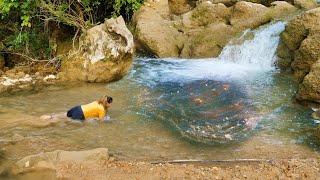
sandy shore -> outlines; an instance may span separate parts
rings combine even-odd
[[[320,161],[317,159],[301,159],[279,160],[268,162],[258,162],[216,163],[204,164],[206,163],[190,164],[191,163],[181,164],[152,164],[149,162],[139,162],[117,161],[110,157],[109,161],[103,164],[78,163],[70,162],[63,162],[58,165],[55,172],[42,171],[41,173],[30,173],[20,176],[21,179],[36,179],[40,178],[53,179],[318,179],[320,176]]]

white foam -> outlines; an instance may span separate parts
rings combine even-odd
[[[244,41],[244,43],[239,45],[230,44],[225,47],[219,57],[213,58],[193,60],[181,59],[171,59],[173,58],[158,60],[160,59],[143,59],[137,62],[142,66],[142,71],[134,71],[133,75],[140,72],[141,73],[140,77],[142,81],[153,81],[168,82],[172,81],[176,82],[205,79],[220,80],[242,80],[258,73],[270,71],[274,69],[274,63],[276,56],[275,54],[277,46],[279,42],[279,34],[285,29],[285,23],[281,22],[277,22],[253,31],[246,31],[246,33],[254,33],[254,38]]]

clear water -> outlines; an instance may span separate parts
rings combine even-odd
[[[219,58],[198,60],[154,59],[136,58],[131,72],[123,79],[117,82],[105,85],[89,84],[84,84],[77,87],[52,87],[43,91],[0,98],[0,166],[5,167],[25,156],[41,152],[59,149],[68,150],[79,150],[106,147],[119,158],[131,160],[200,159],[264,158],[268,159],[281,158],[305,158],[318,157],[318,140],[316,136],[317,126],[310,117],[310,111],[292,101],[297,86],[295,81],[288,75],[278,73],[273,66],[275,58],[275,52],[279,39],[279,34],[284,28],[284,23],[277,22],[248,33],[254,33],[254,38],[247,40],[240,44],[231,44],[226,47]],[[105,94],[110,94],[114,99],[114,103],[109,112],[112,121],[102,123],[93,121],[83,123],[68,121],[59,122],[54,124],[47,124],[38,117],[44,114],[65,112],[72,106],[90,102]],[[196,135],[203,137],[209,134],[210,138],[194,138],[190,132],[197,132]],[[241,108],[233,108],[240,104]]]

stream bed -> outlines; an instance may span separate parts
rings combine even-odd
[[[140,160],[145,161],[179,159],[224,159],[247,158],[270,159],[303,158],[319,157],[318,150],[319,144],[316,135],[317,124],[310,118],[311,110],[294,103],[293,98],[297,88],[297,84],[290,75],[279,73],[272,64],[276,58],[275,53],[279,40],[279,35],[284,29],[284,22],[276,22],[252,31],[248,31],[237,40],[245,39],[239,43],[232,43],[225,47],[219,58],[193,60],[136,58],[132,69],[128,75],[120,81],[108,84],[83,84],[76,87],[57,86],[51,87],[39,92],[23,93],[4,97],[0,97],[0,167],[5,167],[28,155],[60,149],[65,150],[82,150],[103,147],[109,148],[110,152],[120,159],[127,160]],[[65,112],[71,107],[93,101],[106,94],[111,95],[114,99],[113,107],[109,110],[110,121],[104,122],[91,121],[85,122],[67,121],[46,125],[40,125],[40,115]],[[251,33],[255,37],[245,40],[246,33]]]

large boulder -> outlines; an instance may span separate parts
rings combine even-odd
[[[244,30],[248,28],[255,28],[268,22],[273,19],[280,18],[296,11],[295,7],[286,2],[274,2],[270,8],[263,5],[250,2],[240,1],[232,1],[233,6],[229,7],[223,3],[214,3],[217,1],[198,1],[197,6],[190,11],[179,16],[173,15],[167,15],[158,9],[165,9],[165,2],[168,0],[160,0],[152,4],[145,5],[135,14],[134,19],[135,35],[140,48],[157,57],[205,58],[218,56],[223,48],[230,40],[238,35]]]
[[[79,164],[89,164],[93,165],[100,164],[106,164],[109,159],[108,149],[104,148],[98,148],[93,150],[81,151],[68,151],[58,150],[51,152],[42,153],[34,155],[28,156],[16,162],[12,169],[12,173],[16,175],[17,174],[25,173],[33,171],[38,171],[49,170],[56,171],[58,167],[64,164],[76,163]]]
[[[292,63],[291,64],[292,69],[294,70],[296,77],[301,78],[308,74],[312,65],[319,59],[320,59],[320,31],[317,31],[319,32],[313,34],[309,34],[306,39],[304,39],[300,45],[299,49],[295,51],[294,59]]]
[[[241,28],[241,29],[254,28],[258,27],[258,26],[267,22],[270,21],[270,17],[266,14],[268,14],[268,8],[263,5],[249,2],[241,1],[240,1],[233,6],[232,10],[232,14],[230,20],[231,25],[234,26]]]
[[[120,79],[127,73],[131,66],[134,48],[133,34],[128,30],[122,17],[107,19],[103,24],[98,25],[88,30],[84,33],[80,39],[80,50],[72,54],[62,65],[62,71],[60,75],[61,78],[91,82],[108,82]]]
[[[171,13],[174,14],[179,15],[185,13],[189,11],[195,6],[195,1],[197,0],[168,0],[168,2],[169,8]]]
[[[228,24],[231,13],[230,9],[221,3],[215,4],[208,2],[203,2],[191,11],[182,15],[181,22],[182,28],[181,28],[184,33],[185,39],[183,48],[181,52],[180,57],[185,58],[198,58],[217,57],[220,53],[222,49],[236,33],[232,27]]]
[[[237,32],[235,32],[231,26],[224,23],[221,23],[217,24],[211,24],[207,26],[196,31],[190,31],[186,33],[189,37],[187,41],[185,42],[184,47],[180,55],[180,57],[187,58],[198,58],[217,57],[221,52],[224,46],[228,43],[230,39],[232,39]]]
[[[320,103],[320,94],[319,96],[320,88],[320,60],[320,14],[320,8],[316,8],[308,11],[301,15],[291,20],[286,27],[285,31],[281,35],[281,42],[278,48],[277,53],[279,57],[277,63],[280,68],[284,70],[292,70],[295,76],[301,83],[296,97],[299,101],[315,103]]]
[[[314,102],[320,104],[320,59],[315,63],[313,64],[311,69],[308,75],[305,76],[302,83],[300,84],[297,96],[297,99],[301,101],[305,101]]]
[[[317,47],[319,42],[318,37],[319,37],[318,33],[320,28],[320,8],[315,8],[317,9],[310,10],[300,16],[297,17],[290,21],[286,27],[285,31],[281,35],[281,42],[278,48],[277,53],[279,57],[279,61],[277,63],[282,70],[292,69],[298,79],[302,80],[304,76],[308,73],[310,69],[310,65],[317,60],[318,56],[318,51]]]
[[[273,19],[280,18],[292,13],[296,12],[298,9],[296,7],[289,3],[285,1],[275,1],[273,2],[272,2],[268,12],[269,16],[273,18]]]
[[[182,22],[184,27],[187,28],[196,28],[200,26],[206,26],[215,23],[228,23],[230,15],[230,9],[225,6],[225,5],[221,3],[217,4],[213,4],[208,2],[204,2],[199,5],[193,10],[183,15],[182,16]]]
[[[317,7],[318,6],[316,0],[294,0],[294,5],[297,7],[305,10],[309,10]]]
[[[171,20],[166,19],[154,9],[148,6],[144,6],[135,14],[134,19],[135,29],[135,33],[138,43],[146,50],[158,57],[178,57],[180,52],[183,45],[183,40],[182,33],[177,30],[174,26],[174,22],[170,21]]]

